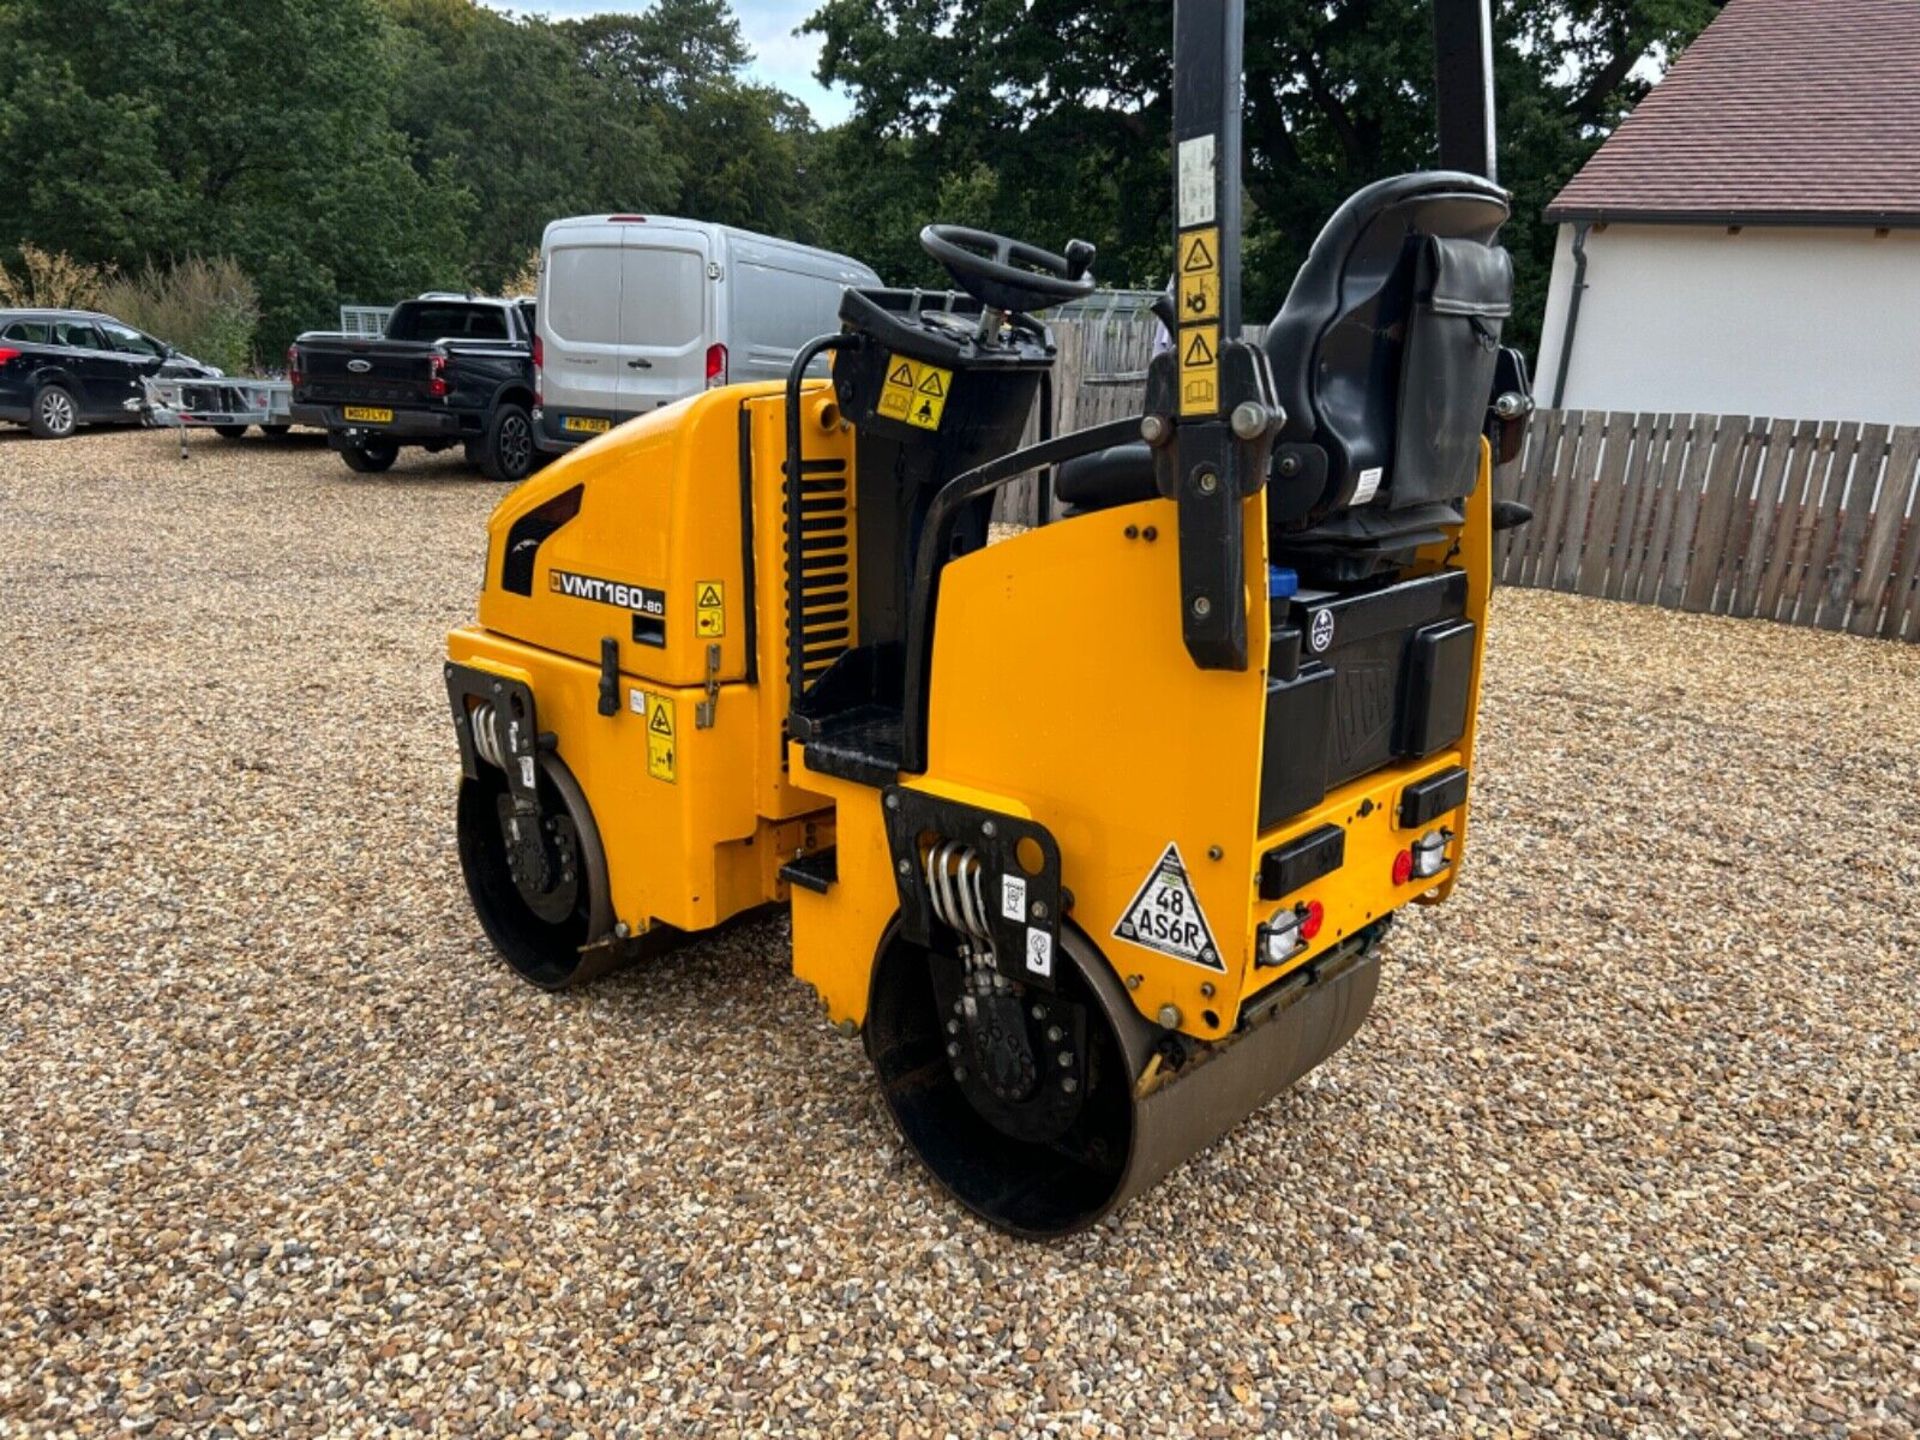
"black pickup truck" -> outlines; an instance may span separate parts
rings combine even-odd
[[[329,443],[355,472],[372,473],[388,470],[402,446],[420,446],[432,452],[463,444],[468,460],[492,480],[519,481],[537,464],[532,433],[534,302],[432,293],[396,305],[379,340],[318,331],[300,335],[287,352],[295,422],[326,428]]]

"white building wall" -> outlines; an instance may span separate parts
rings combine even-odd
[[[1705,413],[1920,424],[1920,231],[1780,227],[1710,227],[1613,224],[1593,227],[1587,238],[1586,287],[1561,404],[1569,408]],[[1540,404],[1553,403],[1574,267],[1571,225],[1561,225],[1534,383]]]

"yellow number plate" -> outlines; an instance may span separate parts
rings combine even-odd
[[[344,419],[351,422],[390,423],[395,416],[391,408],[347,406],[342,411]]]
[[[611,421],[605,418],[569,415],[564,420],[564,429],[571,432],[599,434],[609,431],[611,427]]]

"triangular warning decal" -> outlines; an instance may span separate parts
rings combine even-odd
[[[1207,272],[1215,269],[1216,262],[1203,236],[1196,236],[1187,250],[1183,268],[1187,272]]]
[[[708,583],[701,588],[696,600],[696,607],[713,607],[722,605],[721,598],[715,585]]]
[[[929,368],[918,386],[919,391],[933,396],[942,396],[946,393],[942,383],[940,371]]]
[[[1113,931],[1114,937],[1210,970],[1225,972],[1225,966],[1175,843],[1170,843],[1127,907]]]
[[[912,388],[914,381],[912,369],[907,363],[902,362],[889,374],[887,383]]]
[[[673,728],[670,707],[665,701],[659,701],[654,707],[649,723],[649,730],[655,733],[672,736]]]
[[[1215,355],[1207,340],[1205,330],[1195,330],[1191,341],[1183,355],[1182,367],[1191,368],[1211,366],[1215,361]]]

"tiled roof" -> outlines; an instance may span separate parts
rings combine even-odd
[[[1730,0],[1724,10],[1548,207],[1548,219],[1588,219],[1867,224],[1920,224],[1920,0]]]

